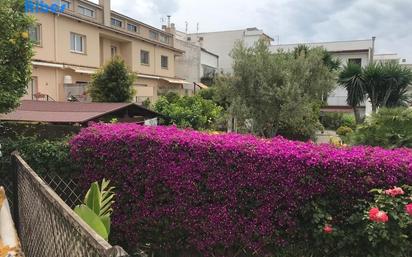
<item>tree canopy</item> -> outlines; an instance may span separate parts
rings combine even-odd
[[[360,103],[361,99],[369,98],[374,114],[378,108],[402,106],[406,102],[408,101],[407,88],[412,82],[412,71],[411,69],[396,62],[390,61],[388,62],[377,62],[371,63],[364,68],[356,67],[352,64],[348,64],[345,69],[341,72],[339,82],[348,90],[348,104],[352,105]]]
[[[132,99],[135,93],[133,86],[134,82],[136,79],[136,75],[128,70],[126,66],[124,61],[118,57],[115,57],[109,62],[101,69],[97,73],[92,76],[92,80],[91,85],[89,91],[93,101],[96,102],[130,102]]]
[[[21,99],[27,91],[27,86],[31,79],[31,59],[33,55],[32,44],[30,41],[28,31],[30,27],[34,22],[34,18],[29,16],[25,13],[24,0],[1,0],[0,3],[0,87],[0,113],[7,113],[17,107]]]
[[[326,97],[334,88],[335,74],[333,70],[325,61],[325,52],[323,48],[309,48],[301,47],[292,52],[282,52],[272,53],[265,42],[260,41],[254,47],[248,48],[239,43],[232,52],[234,73],[233,77],[228,87],[230,92],[228,96],[232,99],[231,103],[241,104],[245,107],[252,132],[261,136],[272,137],[280,131],[286,131],[292,127],[298,130],[309,130],[307,131],[298,131],[311,136],[319,126],[318,117],[319,111],[318,107]],[[302,128],[296,128],[295,124],[301,124]]]
[[[357,124],[361,122],[361,119],[358,107],[364,102],[365,98],[364,82],[362,75],[362,69],[360,65],[351,63],[348,63],[343,69],[339,75],[338,83],[344,87],[347,91],[347,104],[353,108]]]
[[[191,128],[199,130],[212,129],[215,120],[219,118],[221,114],[222,108],[218,106],[212,101],[204,99],[199,96],[195,96],[191,97],[187,96],[181,97],[174,93],[170,93],[165,96],[163,96],[154,104],[154,110],[166,116],[165,125],[175,125],[181,128]]]

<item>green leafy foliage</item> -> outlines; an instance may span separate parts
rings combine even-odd
[[[94,102],[130,102],[132,99],[135,93],[133,86],[133,84],[136,79],[136,75],[128,70],[124,61],[117,56],[110,61],[100,70],[92,76],[92,82],[89,91],[92,98]]]
[[[115,194],[113,193],[114,187],[109,187],[110,181],[103,179],[100,186],[97,181],[92,184],[85,197],[83,205],[76,206],[74,210],[92,229],[106,240],[107,240],[110,233],[111,222],[110,218],[113,211],[112,206],[114,202],[114,198]]]
[[[77,215],[91,227],[96,233],[100,235],[103,239],[108,240],[108,235],[109,237],[108,231],[104,223],[103,222],[95,212],[85,205],[81,205],[76,207],[74,211],[75,211]]]
[[[328,66],[324,49],[303,47],[292,52],[283,52],[271,53],[266,43],[261,41],[253,47],[248,48],[239,43],[231,53],[234,60],[234,76],[226,80],[226,85],[228,101],[231,107],[236,106],[236,108],[228,108],[231,116],[236,117],[240,116],[245,118],[237,120],[245,122],[239,126],[246,126],[254,133],[260,136],[271,137],[282,133],[289,138],[306,138],[314,136],[314,131],[320,127],[318,120],[319,110],[316,106],[333,90],[335,77],[332,66]],[[237,109],[243,110],[240,114],[236,113]]]
[[[354,108],[359,105],[366,96],[368,97],[371,103],[373,112],[377,112],[378,108],[400,106],[404,105],[408,101],[407,88],[412,82],[412,70],[409,68],[396,62],[374,62],[363,68],[349,63],[340,74],[339,83],[347,89],[348,93],[347,103]]]
[[[359,111],[359,107],[364,101],[366,97],[366,93],[364,87],[364,81],[362,75],[362,70],[361,66],[356,64],[348,63],[343,69],[339,75],[338,83],[342,86],[347,90],[347,104],[353,108],[356,120],[356,123],[361,123],[361,119]]]
[[[336,132],[339,136],[345,136],[349,135],[353,133],[353,129],[349,127],[345,126],[342,126],[338,128]]]
[[[2,151],[3,155],[0,159],[0,170],[4,172],[8,171],[10,169],[11,161],[11,153],[16,150],[20,152],[21,155],[36,172],[41,175],[45,174],[56,173],[64,176],[66,175],[74,177],[78,175],[79,169],[76,164],[70,157],[70,149],[68,143],[68,138],[65,138],[57,140],[46,140],[33,137],[19,137],[15,138],[0,138],[0,143],[2,146]]]
[[[326,112],[321,114],[320,121],[322,124],[326,129],[335,130],[342,126],[351,127],[349,128],[355,129],[356,125],[355,116],[351,114],[347,114],[334,112]]]
[[[199,96],[188,97],[188,96],[181,97],[173,94],[168,94],[157,101],[154,106],[154,110],[164,115],[169,118],[164,122],[167,126],[173,124],[181,128],[191,128],[201,130],[211,129],[214,123],[221,115],[222,108],[218,106],[212,101],[206,100]]]
[[[374,254],[373,256],[384,257],[411,256],[412,252],[411,244],[412,234],[412,216],[406,212],[406,206],[412,203],[412,186],[405,186],[396,189],[402,192],[397,195],[392,195],[388,192],[394,189],[385,190],[377,189],[371,191],[375,194],[374,201],[370,203],[369,209],[365,211],[364,218],[367,222],[365,232]],[[388,222],[371,222],[369,211],[372,208],[378,208],[388,215]]]
[[[25,12],[24,0],[1,0],[0,3],[0,81],[1,88],[0,93],[0,113],[5,113],[9,112],[18,106],[21,97],[26,93],[26,89],[31,77],[31,59],[33,55],[32,44],[30,41],[28,31],[34,21],[33,17],[28,16]]]
[[[412,109],[404,108],[382,108],[378,113],[374,114],[362,125],[357,129],[353,135],[353,140],[355,144],[362,145],[381,146],[387,148],[412,147]]]

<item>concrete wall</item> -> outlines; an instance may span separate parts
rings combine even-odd
[[[213,32],[207,33],[190,34],[192,41],[198,41],[199,37],[203,37],[203,41],[201,44],[202,47],[215,54],[219,56],[219,69],[225,73],[232,73],[233,71],[232,66],[233,60],[230,55],[234,47],[237,42],[242,42],[248,47],[252,46],[261,39],[265,39],[270,44],[271,39],[263,33],[263,31],[255,28],[251,28],[251,29],[228,31]]]
[[[184,79],[189,82],[199,82],[201,77],[200,71],[201,63],[201,48],[191,42],[180,40],[176,40],[174,45],[178,48],[186,52],[181,56],[176,57],[176,75],[179,77]]]
[[[204,38],[202,46],[209,51],[213,52],[219,56],[219,68],[225,73],[232,73],[233,71],[232,67],[233,59],[229,56],[234,47],[236,42],[243,40],[243,30],[238,30],[236,31],[229,31],[206,33],[192,34],[191,36],[194,38],[198,37],[202,37]]]

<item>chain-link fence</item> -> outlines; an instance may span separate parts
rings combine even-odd
[[[53,191],[51,187],[36,174],[18,154],[13,154],[13,172],[15,176],[13,179],[14,191],[14,198],[12,198],[14,206],[14,216],[22,245],[26,257],[38,257],[42,256],[65,257],[113,257],[128,256],[126,252],[120,247],[113,247],[105,241],[86,225],[58,195]],[[62,182],[60,177],[56,176],[50,176],[46,178],[50,184],[60,189],[60,193],[68,198],[75,199],[69,204],[76,205],[80,198],[76,198],[78,195],[74,189],[68,190],[72,182]]]

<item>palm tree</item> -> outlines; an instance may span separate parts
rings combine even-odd
[[[347,104],[353,108],[355,116],[356,121],[358,124],[362,122],[360,114],[359,109],[360,104],[365,101],[366,93],[364,87],[364,80],[362,76],[362,69],[360,65],[351,63],[348,63],[343,69],[339,75],[338,83],[346,89],[348,93],[347,96]]]
[[[378,62],[374,62],[369,64],[369,65],[362,69],[362,76],[364,80],[364,89],[368,96],[370,100],[372,107],[372,112],[375,114],[379,106],[380,101],[383,97],[382,96],[382,92],[386,92],[387,88],[384,71],[383,64]]]
[[[382,64],[385,80],[385,87],[383,88],[384,92],[381,93],[380,106],[390,107],[391,106],[397,106],[401,105],[409,100],[408,90],[408,86],[412,83],[412,70],[405,66],[403,66],[396,62],[389,62]]]

